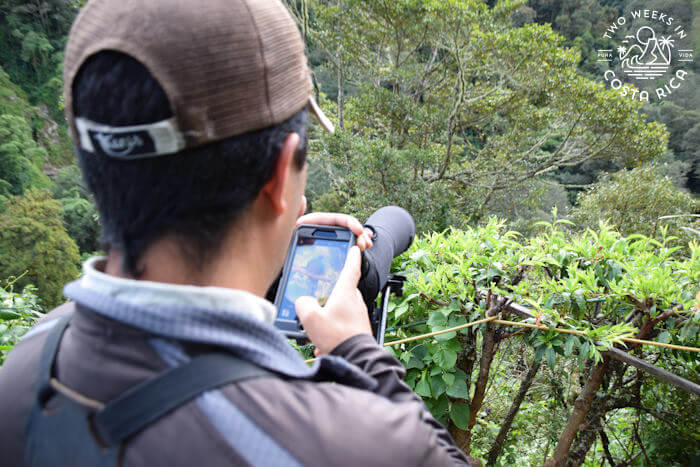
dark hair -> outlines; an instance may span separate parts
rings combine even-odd
[[[184,256],[197,271],[217,253],[225,236],[271,176],[280,150],[285,139],[291,132],[299,133],[302,142],[294,155],[296,166],[300,169],[305,165],[308,110],[303,109],[287,120],[277,125],[165,156],[126,161],[90,153],[79,148],[76,151],[86,184],[95,197],[101,220],[104,247],[119,249],[123,255],[123,270],[136,278],[143,273],[137,263],[152,243],[167,234],[172,235],[181,246]],[[75,116],[114,126],[145,124],[170,118],[172,113],[167,97],[161,86],[141,63],[124,54],[108,51],[91,56],[81,68],[73,84],[73,110]]]

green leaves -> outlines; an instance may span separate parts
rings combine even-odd
[[[456,362],[457,358],[457,353],[454,351],[446,349],[442,349],[433,355],[433,361],[440,367],[444,369],[449,369],[453,368]]]
[[[414,390],[419,396],[424,397],[431,397],[432,396],[430,385],[427,378],[427,370],[422,372],[421,378],[417,382],[414,388]]]
[[[637,335],[639,323],[672,309],[677,315],[656,324],[657,341],[699,345],[700,311],[694,308],[700,280],[700,244],[688,244],[689,258],[664,243],[641,236],[623,237],[608,225],[602,224],[595,230],[566,234],[558,221],[550,223],[541,234],[525,239],[506,231],[502,223],[493,220],[481,227],[426,235],[417,238],[411,250],[396,260],[393,270],[407,273],[403,299],[392,298],[393,307],[389,317],[389,327],[422,323],[398,329],[393,337],[399,338],[443,330],[484,317],[485,300],[483,294],[491,287],[492,293],[511,297],[515,302],[529,307],[542,325],[573,331],[581,335],[548,330],[524,330],[504,341],[491,369],[487,392],[483,408],[491,411],[491,417],[480,419],[473,432],[475,437],[485,434],[493,440],[498,429],[489,426],[494,410],[498,421],[504,416],[503,399],[492,394],[513,394],[524,375],[509,346],[531,345],[537,364],[547,364],[546,379],[536,381],[533,388],[546,403],[538,408],[537,427],[556,439],[556,423],[550,426],[552,406],[560,400],[568,401],[579,389],[577,385],[602,358],[602,352],[614,345],[625,348],[623,338]],[[409,371],[406,380],[424,400],[433,414],[442,421],[449,419],[461,430],[468,426],[471,385],[476,383],[484,324],[410,343],[395,351]],[[681,353],[663,352],[659,364],[678,368],[677,359],[689,360]],[[531,423],[516,419],[512,434],[533,428]],[[470,356],[474,357],[471,376],[461,370]],[[543,390],[550,382],[556,397]],[[482,293],[477,300],[473,280]],[[693,354],[689,361],[693,369],[697,358]],[[510,332],[516,329],[504,327],[501,332]],[[608,382],[603,391],[615,386]],[[536,318],[525,320],[533,325]]]
[[[439,397],[444,394],[447,386],[439,373],[435,375],[431,376],[430,383],[432,395],[433,399]]]
[[[450,418],[457,427],[463,430],[469,429],[468,428],[470,410],[468,405],[464,403],[453,403],[450,409]]]
[[[573,294],[572,295],[573,301],[578,309],[577,311],[581,312],[585,312],[586,308],[586,304],[584,296],[584,290],[579,288],[579,289],[575,290]]]
[[[547,347],[545,351],[545,355],[547,363],[547,364],[551,370],[554,370],[556,362],[556,355],[552,347]]]
[[[73,239],[67,234],[63,224],[60,204],[51,198],[48,192],[31,188],[25,192],[24,196],[13,198],[8,204],[6,212],[0,214],[0,259],[0,278],[6,278],[11,276],[20,277],[16,286],[21,287],[32,284],[38,288],[38,294],[42,299],[44,304],[50,307],[63,303],[62,287],[68,282],[77,278],[79,274],[78,265],[80,261],[79,250]]]
[[[12,348],[22,337],[43,315],[40,308],[37,303],[36,288],[30,285],[24,288],[21,293],[14,292],[14,288],[18,278],[13,278],[7,281],[5,288],[0,288],[0,365],[4,360],[6,355]]]
[[[579,339],[574,335],[569,335],[566,340],[564,347],[564,355],[567,357],[571,356],[573,352],[574,348],[578,348],[580,344],[579,343]]]
[[[428,325],[433,332],[446,330],[455,327],[463,325],[467,323],[466,317],[458,315],[452,315],[447,318],[442,311],[438,310],[431,315],[428,321]],[[453,331],[435,336],[434,337],[437,341],[442,342],[448,341],[452,339],[456,336],[456,331]]]
[[[455,373],[444,373],[443,372],[442,377],[447,386],[451,386],[454,384],[455,380]]]
[[[520,206],[538,216],[548,200],[533,206],[542,188],[542,175],[564,165],[575,165],[595,154],[599,160],[637,163],[663,155],[668,135],[660,124],[649,123],[637,112],[641,104],[619,97],[617,92],[576,73],[581,58],[577,48],[564,48],[563,39],[547,24],[528,23],[516,28],[505,12],[514,10],[516,2],[499,2],[492,8],[479,1],[441,2],[434,0],[367,2],[348,0],[341,2],[312,2],[312,17],[298,15],[315,56],[317,76],[324,75],[331,96],[339,86],[345,90],[343,99],[327,104],[329,114],[343,115],[343,130],[328,138],[317,156],[333,179],[333,194],[343,199],[344,207],[361,218],[375,206],[400,203],[416,216],[420,230],[443,230],[452,225],[463,227],[486,217],[490,211],[519,218]],[[499,278],[498,268],[483,270],[480,280],[484,285]],[[291,11],[298,11],[297,2],[288,2]],[[475,122],[465,129],[462,122]]]
[[[12,311],[0,309],[0,321],[5,321],[14,320],[22,317],[19,313]]]
[[[628,297],[633,296],[639,302],[654,301],[648,310],[652,318],[674,305],[681,316],[692,310],[700,276],[700,248],[690,244],[692,258],[677,257],[663,242],[656,242],[642,236],[623,237],[603,223],[597,231],[589,230],[567,238],[561,230],[561,222],[548,223],[546,232],[519,243],[515,234],[504,231],[503,224],[493,220],[479,229],[456,230],[419,237],[410,251],[395,262],[401,270],[407,272],[406,298],[393,305],[389,326],[425,319],[427,325],[402,329],[396,337],[443,330],[483,317],[482,303],[475,302],[472,280],[500,277],[498,285],[492,284],[493,292],[511,296],[516,303],[526,304],[542,313],[541,320],[543,324],[581,331],[585,336],[564,335],[553,331],[532,333],[538,357],[545,360],[550,368],[558,363],[557,353],[565,358],[576,357],[582,366],[588,359],[599,360],[601,348],[623,343],[622,339],[636,334],[635,324],[620,322],[637,308]],[[440,335],[401,353],[401,359],[408,368],[438,368],[446,375],[451,374],[463,345],[460,340],[480,331],[478,327]],[[696,339],[700,326],[692,320],[659,336],[664,340]],[[466,387],[450,388],[452,381],[446,381],[446,393],[466,394]],[[517,277],[522,277],[516,285],[509,284]]]
[[[465,399],[469,397],[469,391],[467,387],[466,380],[466,374],[460,370],[456,370],[454,376],[455,376],[453,384],[448,387],[446,391],[447,395],[454,398],[465,398]]]
[[[663,174],[658,167],[648,165],[627,170],[623,170],[603,178],[580,197],[577,205],[572,214],[579,224],[593,228],[597,226],[600,219],[608,219],[621,230],[622,234],[639,234],[660,237],[660,226],[668,226],[674,235],[682,235],[689,239],[688,233],[679,229],[688,224],[688,218],[674,217],[659,219],[660,217],[674,214],[691,213],[697,210],[698,203],[691,195],[676,187],[671,179]]]
[[[437,310],[431,314],[427,322],[428,325],[431,329],[431,331],[441,330],[446,327],[447,322],[447,318],[444,313],[440,310]]]
[[[558,336],[550,340],[545,336],[539,335],[534,338],[534,341],[540,344],[535,347],[535,361],[538,362],[544,357],[550,369],[554,370],[556,362],[556,353],[560,353],[565,354],[562,350],[562,341]],[[553,334],[555,333],[550,331],[549,333]]]

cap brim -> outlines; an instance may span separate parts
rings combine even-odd
[[[310,110],[317,120],[325,130],[332,134],[335,132],[335,128],[333,124],[329,118],[325,115],[318,104],[315,100],[313,96],[309,96],[309,104]]]

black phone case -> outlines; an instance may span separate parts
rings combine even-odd
[[[309,238],[328,239],[328,237],[319,235],[315,237],[314,233],[319,232],[333,232],[335,233],[342,232],[343,239],[337,241],[348,244],[347,250],[356,243],[356,237],[348,228],[337,226],[320,225],[310,224],[302,224],[295,229],[288,249],[280,281],[277,290],[274,302],[277,313],[274,325],[284,333],[288,338],[307,339],[307,334],[301,329],[297,319],[291,320],[279,319],[279,309],[285,293],[295,251],[299,238]]]

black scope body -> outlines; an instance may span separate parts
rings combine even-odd
[[[371,310],[378,295],[384,288],[389,277],[390,269],[393,259],[408,249],[415,237],[415,224],[410,214],[402,208],[397,206],[385,206],[374,212],[366,221],[364,225],[373,231],[373,246],[363,252],[362,274],[358,287],[369,310]]]

